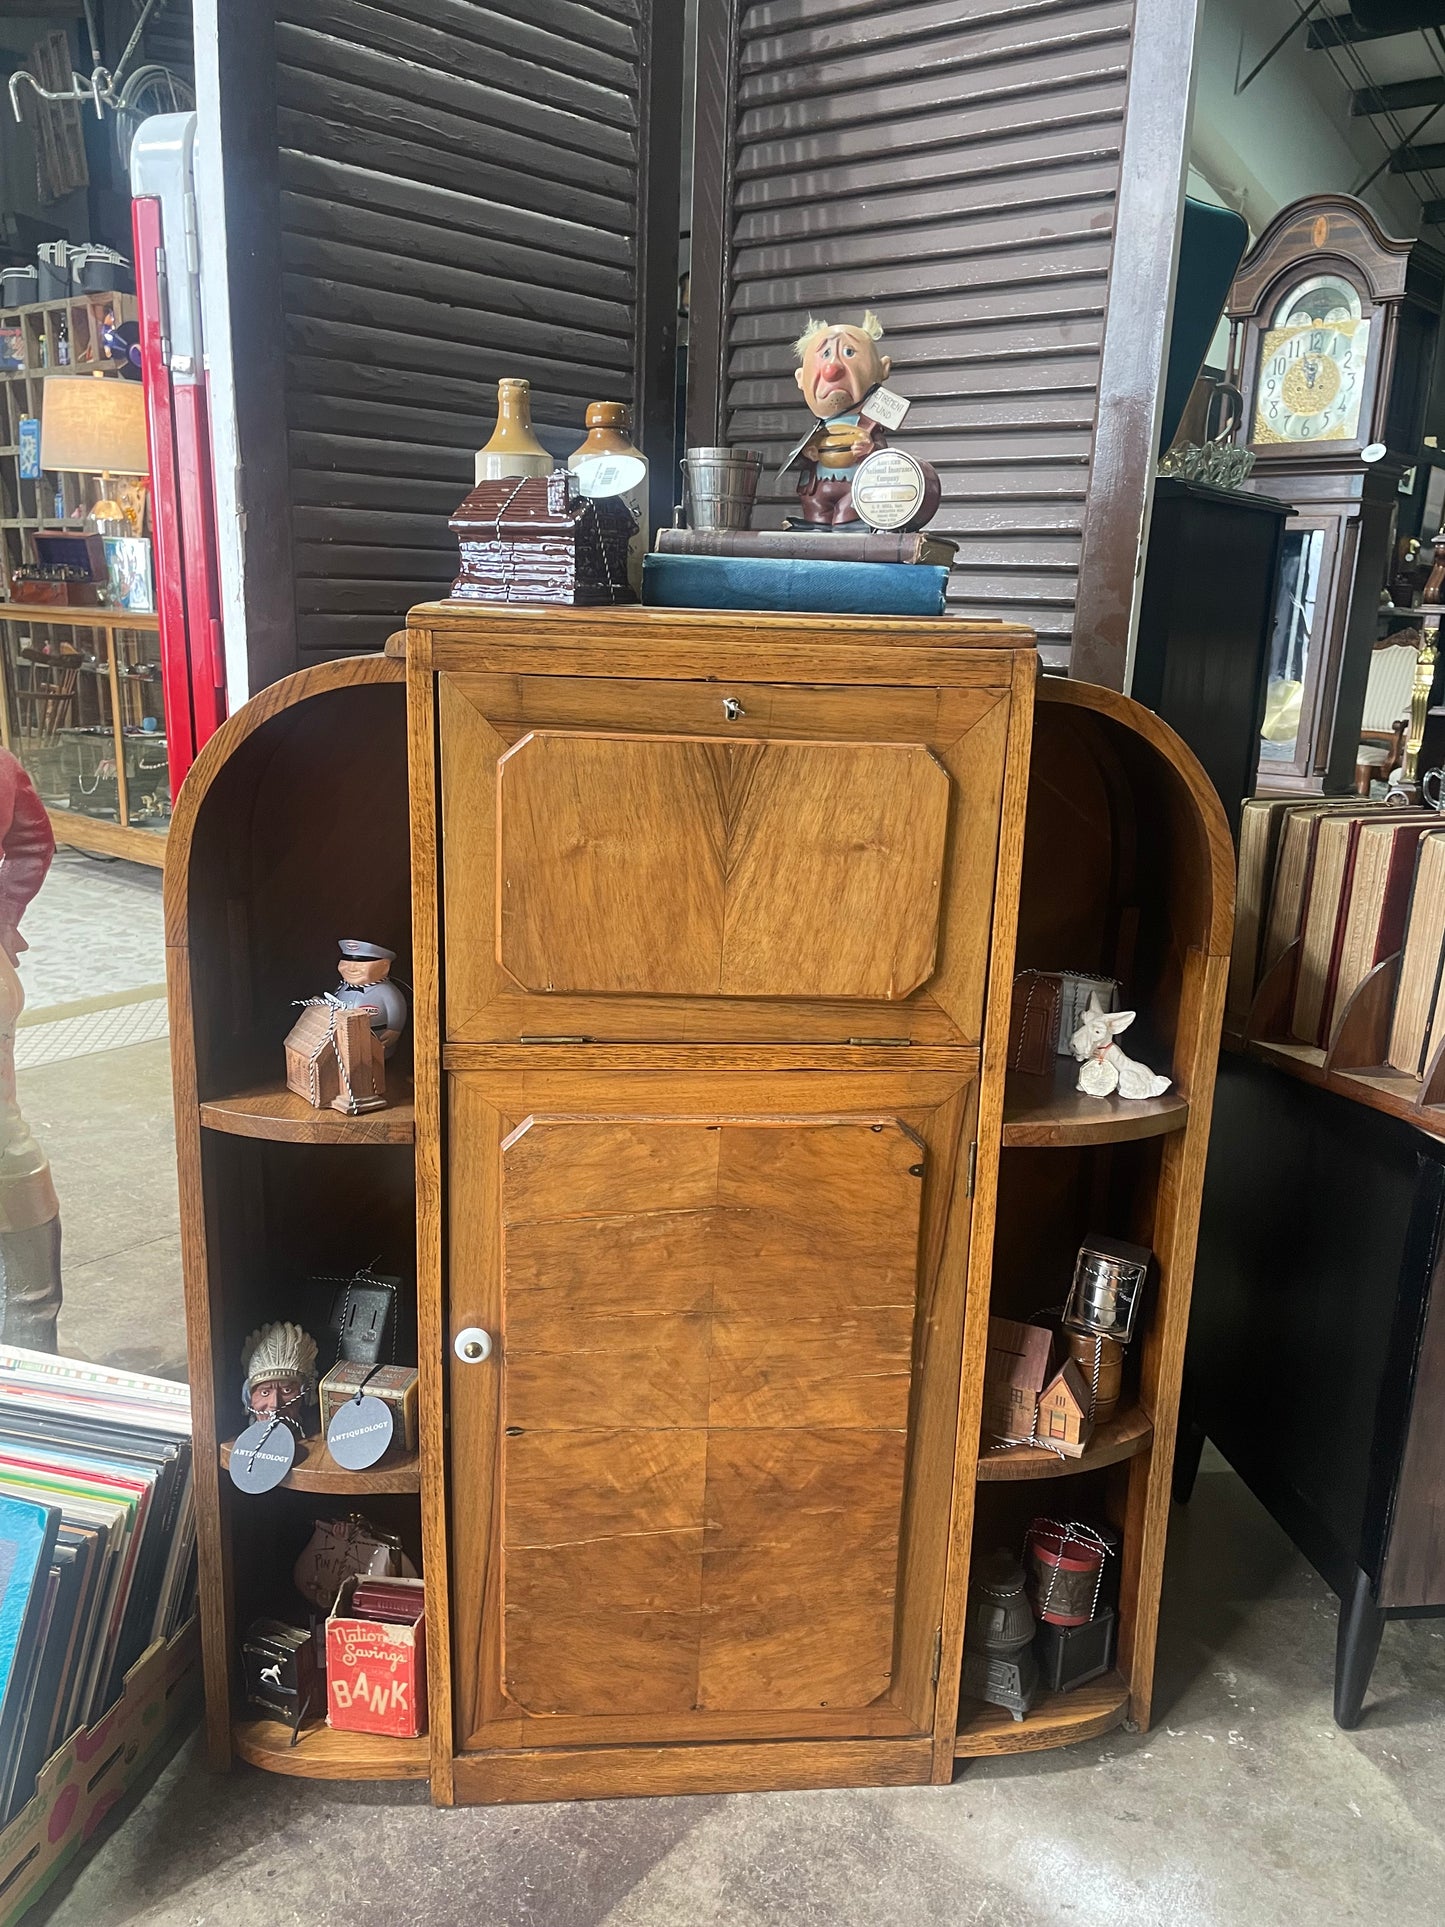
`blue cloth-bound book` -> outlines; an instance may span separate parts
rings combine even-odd
[[[649,553],[644,562],[643,603],[678,608],[838,614],[939,616],[943,613],[948,569],[942,566],[781,558],[725,557]]]

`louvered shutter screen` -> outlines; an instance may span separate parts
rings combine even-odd
[[[765,448],[769,457],[756,522],[775,526],[792,490],[771,478],[804,424],[790,347],[810,313],[840,322],[874,306],[884,324],[897,387],[913,405],[895,440],[939,467],[946,501],[933,529],[960,542],[949,597],[972,614],[1028,620],[1037,628],[1046,662],[1067,663],[1093,438],[1132,22],[1129,0],[1005,0],[969,8],[953,0],[773,0],[735,7],[731,47],[704,52],[700,82],[688,438]],[[727,0],[705,0],[719,42]],[[736,110],[722,108],[730,63]],[[710,339],[708,312],[721,315],[720,334]]]
[[[531,380],[534,423],[553,452],[566,453],[581,439],[584,405],[602,397],[637,401],[644,303],[645,151],[651,0],[376,0],[286,0],[276,11],[276,98],[281,204],[287,443],[299,662],[379,646],[413,603],[449,592],[457,548],[446,522],[472,483],[474,451],[492,432],[497,378],[510,374]]]

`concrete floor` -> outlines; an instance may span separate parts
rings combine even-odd
[[[904,1927],[1257,1927],[1272,1921],[1438,1927],[1445,1921],[1445,1621],[1389,1626],[1361,1728],[1346,1735],[1330,1719],[1335,1602],[1220,1460],[1207,1460],[1191,1507],[1174,1512],[1160,1641],[1158,1723],[1149,1735],[1116,1734],[1055,1754],[969,1766],[952,1787],[433,1811],[422,1788],[311,1784],[239,1767],[229,1778],[209,1775],[187,1741],[146,1793],[117,1814],[93,1857],[28,1917],[58,1927],[397,1927]],[[64,1344],[85,1355],[182,1374],[184,1355],[165,1041],[99,1051],[21,1069],[21,1101],[53,1160],[66,1230]],[[28,928],[36,949],[26,968],[33,1013],[146,988],[160,916],[153,878],[89,872],[62,858]],[[77,923],[88,925],[85,968],[74,965]]]
[[[1428,1622],[1388,1627],[1363,1726],[1346,1735],[1330,1719],[1334,1602],[1230,1472],[1215,1460],[1173,1522],[1161,1643],[1159,1724],[1148,1735],[1117,1734],[1058,1753],[967,1767],[952,1787],[432,1811],[419,1787],[331,1786],[284,1780],[242,1766],[224,1779],[202,1769],[189,1743],[64,1893],[48,1899],[31,1918],[61,1927],[195,1927],[260,1919],[279,1927],[686,1927],[1194,1927],[1261,1927],[1270,1921],[1436,1927],[1445,1919],[1445,1636]]]

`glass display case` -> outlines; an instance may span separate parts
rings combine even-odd
[[[155,864],[161,862],[170,814],[170,786],[156,616],[117,609],[28,605],[0,601],[0,734],[27,770],[49,812],[60,842]]]

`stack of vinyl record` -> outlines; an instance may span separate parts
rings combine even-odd
[[[166,1380],[19,1349],[0,1348],[0,1826],[14,1816],[32,1795],[40,1768],[74,1731],[97,1720],[118,1697],[127,1671],[155,1641],[172,1637],[195,1609],[195,1530],[189,1388]]]

